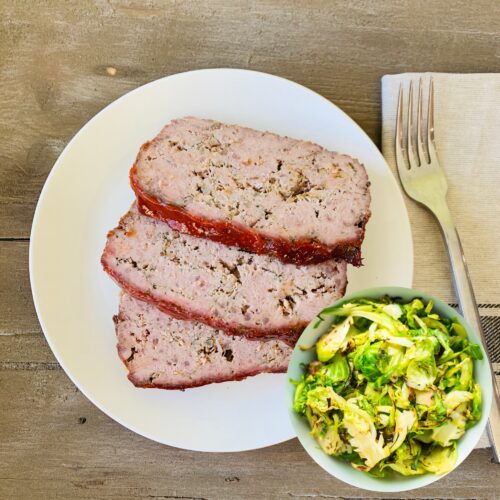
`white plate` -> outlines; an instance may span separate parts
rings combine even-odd
[[[372,185],[372,215],[363,247],[365,267],[349,270],[349,291],[384,285],[411,286],[413,263],[411,235],[407,213],[397,184],[380,152],[361,129],[337,107],[316,93],[290,81],[266,74],[235,69],[211,69],[178,74],[158,80],[128,93],[104,109],[80,130],[63,151],[48,177],[36,209],[31,236],[30,255],[30,274],[35,306],[45,336],[57,359],[76,386],[100,409],[126,427],[153,440],[181,448],[204,451],[241,451],[272,445],[294,437],[287,413],[284,387],[286,375],[260,375],[241,382],[216,384],[182,392],[134,388],[127,379],[124,367],[116,354],[112,317],[117,309],[118,289],[102,271],[99,261],[107,230],[113,228],[134,199],[128,184],[128,171],[141,144],[156,135],[162,126],[171,119],[188,115],[210,118],[314,141],[328,148],[351,154],[366,165]]]

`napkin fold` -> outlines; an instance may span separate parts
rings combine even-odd
[[[413,81],[415,111],[416,107],[419,81],[422,77],[426,104],[428,86],[431,76],[434,82],[435,96],[435,125],[436,147],[441,166],[446,172],[449,187],[448,204],[462,241],[490,351],[493,355],[494,366],[498,382],[500,370],[500,277],[498,262],[500,255],[500,74],[405,73],[397,75],[387,75],[382,78],[382,152],[397,178],[395,155],[395,123],[399,88],[402,83],[406,100],[410,82]],[[437,296],[452,304],[456,303],[446,251],[437,223],[431,214],[412,200],[404,196],[412,228],[414,251],[414,287]],[[482,448],[490,446],[485,433],[476,447]]]

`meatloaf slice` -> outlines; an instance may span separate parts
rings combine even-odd
[[[191,117],[172,121],[150,142],[143,145],[130,172],[131,185],[135,192],[142,212],[165,222],[178,231],[209,239],[259,254],[270,254],[285,262],[300,264],[316,263],[333,258],[343,259],[355,265],[361,265],[361,246],[370,212],[369,181],[364,167],[350,156],[329,151],[316,144],[233,125]]]
[[[109,232],[106,246],[101,260],[104,268],[126,292],[139,299],[152,303],[165,312],[179,319],[199,321],[230,334],[252,337],[280,337],[293,344],[303,329],[317,313],[343,295],[346,285],[346,263],[333,261],[307,266],[285,264],[267,255],[254,255],[233,247],[179,233],[164,223],[140,214],[135,204],[121,220],[117,228]]]
[[[114,317],[117,339],[117,347],[119,355],[129,371],[128,378],[136,387],[151,387],[167,389],[182,389],[205,385],[210,383],[239,380],[261,373],[268,372],[274,373],[286,371],[292,348],[278,339],[252,341],[243,337],[227,335],[220,331],[203,324],[190,321],[177,320],[153,307],[126,294],[122,294],[120,301],[119,314]]]

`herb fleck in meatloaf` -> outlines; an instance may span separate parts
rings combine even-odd
[[[342,296],[347,282],[345,261],[330,261],[308,266],[299,266],[283,263],[266,255],[254,255],[233,247],[179,233],[164,223],[140,214],[135,204],[121,220],[118,227],[109,233],[106,246],[101,260],[104,268],[126,292],[137,298],[152,303],[165,312],[179,319],[196,320],[231,334],[253,337],[279,337],[293,345],[303,329],[322,309]]]
[[[177,320],[146,303],[135,299],[125,293],[121,295],[119,313],[115,318],[118,353],[129,371],[128,377],[135,386],[142,387],[152,387],[168,389],[184,389],[211,383],[238,380],[264,372],[285,372],[291,353],[291,347],[278,340],[249,340],[243,337],[231,336],[200,323]]]
[[[166,125],[157,137],[142,146],[130,174],[132,187],[137,195],[140,211],[163,221],[176,230],[241,248],[257,254],[270,254],[285,262],[300,264],[316,263],[333,258],[343,259],[355,265],[361,265],[361,246],[370,212],[369,182],[364,166],[349,156],[329,151],[316,144],[219,122],[191,117],[175,120]]]

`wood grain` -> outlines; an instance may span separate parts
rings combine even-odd
[[[0,278],[1,282],[0,291],[0,340],[7,335],[21,335],[41,332],[32,301],[29,279],[28,262],[28,249],[29,243],[25,241],[0,241]]]
[[[154,498],[164,499],[185,498],[221,499],[276,498],[373,498],[373,494],[352,488],[330,477],[311,460],[296,440],[260,450],[235,454],[194,453],[163,446],[138,436],[115,423],[98,410],[78,392],[61,370],[33,370],[0,370],[0,400],[2,404],[2,424],[0,428],[0,498],[114,498],[119,499]],[[411,498],[493,498],[498,490],[497,467],[490,462],[489,450],[477,450],[469,457],[464,465],[438,483],[411,493]],[[402,498],[406,495],[375,495],[380,498]]]
[[[355,1],[215,0],[156,1],[104,0],[76,2],[19,0],[0,4],[0,232],[0,498],[163,498],[374,498],[373,494],[352,488],[329,477],[309,459],[296,440],[254,452],[235,454],[200,454],[165,447],[135,435],[108,418],[83,397],[60,368],[42,336],[31,299],[28,274],[28,240],[34,208],[45,178],[68,140],[100,109],[131,89],[166,75],[195,68],[218,67],[240,67],[270,72],[302,83],[335,102],[355,119],[378,145],[380,138],[380,77],[388,72],[427,71],[487,72],[500,70],[499,14],[496,0],[459,1]],[[433,486],[409,494],[414,498],[495,498],[500,490],[498,467],[491,464],[489,450],[475,451],[458,470]]]
[[[0,274],[6,286],[0,289],[0,405],[2,409],[0,424],[0,498],[262,498],[355,498],[370,497],[369,493],[357,491],[331,478],[311,462],[296,440],[256,452],[237,454],[203,454],[181,451],[148,441],[123,428],[93,406],[72,384],[57,363],[42,335],[31,303],[27,266],[28,242],[0,241]],[[413,498],[493,498],[499,486],[497,467],[490,463],[490,450],[476,451],[455,473],[434,486],[412,493]]]
[[[275,73],[308,86],[337,103],[357,121],[378,144],[380,133],[380,77],[386,73],[407,71],[500,71],[498,15],[493,15],[495,0],[453,2],[453,8],[445,1],[429,2],[421,1],[375,2],[364,0],[347,2],[309,1],[193,1],[126,1],[66,2],[62,0],[45,2],[35,9],[28,0],[0,3],[0,109],[0,135],[2,139],[0,179],[0,237],[28,237],[33,212],[40,189],[52,165],[66,143],[88,119],[114,99],[139,85],[166,75],[195,68],[216,67],[242,67]]]

